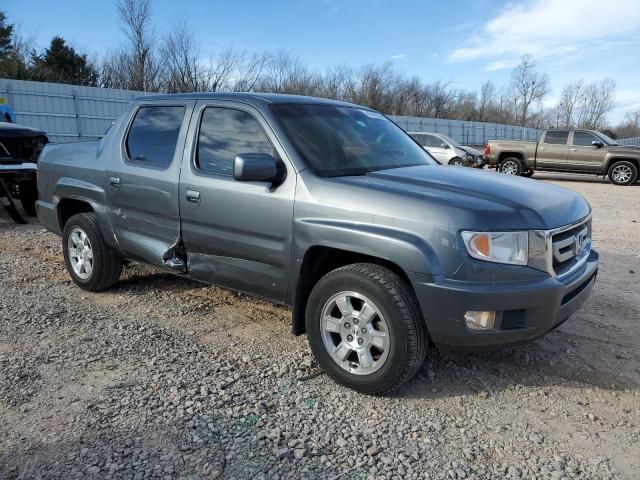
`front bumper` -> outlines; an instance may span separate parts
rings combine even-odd
[[[450,281],[432,282],[429,278],[416,275],[411,278],[431,337],[434,343],[457,349],[485,349],[516,344],[532,340],[543,335],[557,327],[576,311],[588,298],[595,283],[599,260],[598,253],[592,250],[584,266],[566,278],[559,280],[550,276],[535,281],[498,283]],[[465,311],[496,311],[496,325],[492,330],[476,331],[467,328],[464,317]]]

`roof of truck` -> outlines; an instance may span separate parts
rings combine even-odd
[[[336,100],[316,97],[296,95],[269,93],[239,92],[215,93],[195,93],[163,94],[159,94],[140,96],[135,99],[139,101],[169,100],[173,98],[191,99],[198,100],[230,100],[241,101],[245,103],[256,104],[281,103],[302,104],[317,104],[358,107],[367,109],[369,108],[347,102]]]

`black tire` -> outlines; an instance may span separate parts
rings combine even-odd
[[[96,217],[91,212],[73,215],[65,224],[62,237],[62,244],[66,268],[75,284],[83,290],[94,292],[104,290],[116,284],[119,279],[122,268],[122,259],[117,253],[107,245],[99,229]],[[89,240],[93,256],[92,268],[88,278],[81,278],[73,269],[68,246],[69,242],[69,237],[75,229],[79,229],[86,234]]]
[[[37,215],[36,208],[36,202],[38,197],[37,192],[37,185],[35,180],[31,181],[23,182],[19,185],[19,198],[21,202],[23,208],[27,215],[33,217]]]
[[[504,159],[500,162],[499,169],[500,172],[506,174],[511,175],[522,176],[524,169],[522,162],[519,158],[513,157],[509,157]]]
[[[388,269],[374,264],[359,263],[345,266],[332,271],[319,280],[310,294],[306,309],[306,331],[312,351],[320,366],[334,381],[362,393],[374,395],[381,395],[393,391],[412,378],[423,364],[426,356],[428,343],[427,329],[414,294],[410,286],[396,274]],[[321,321],[322,312],[325,305],[333,296],[344,291],[351,291],[365,296],[373,302],[383,316],[388,326],[389,344],[388,355],[378,370],[368,374],[358,375],[344,370],[329,354],[323,340]]]
[[[448,165],[453,166],[464,166],[464,162],[462,158],[455,156],[457,157],[453,157],[448,163]]]
[[[625,186],[630,185],[636,182],[638,178],[638,167],[632,162],[624,160],[614,161],[610,166],[607,173],[609,179],[614,185]],[[620,175],[624,172],[627,175]]]

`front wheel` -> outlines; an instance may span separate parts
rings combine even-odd
[[[424,362],[427,349],[427,331],[414,295],[409,285],[395,273],[376,264],[360,263],[345,266],[332,271],[319,280],[311,292],[306,309],[306,328],[310,346],[320,366],[336,382],[362,393],[371,394],[384,394],[394,390],[413,377]]]
[[[523,171],[523,165],[520,159],[514,157],[510,157],[505,159],[500,163],[499,170],[502,173],[509,175],[514,175],[518,176],[522,175]]]
[[[608,171],[608,176],[611,182],[616,185],[623,186],[630,185],[636,182],[638,178],[638,169],[634,163],[627,161],[615,161],[610,167]]]
[[[464,163],[461,157],[455,157],[451,159],[448,164],[451,166],[464,166]]]

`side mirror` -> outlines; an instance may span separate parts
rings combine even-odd
[[[443,142],[444,143],[441,143],[440,147],[445,149],[449,149],[451,147],[448,144]]]
[[[261,153],[248,153],[237,155],[234,160],[233,169],[234,180],[241,181],[267,182],[278,183],[283,179],[284,170],[278,166],[278,162],[272,155]]]
[[[603,142],[595,140],[596,141],[592,141],[592,145],[598,149],[603,147],[604,146]]]

